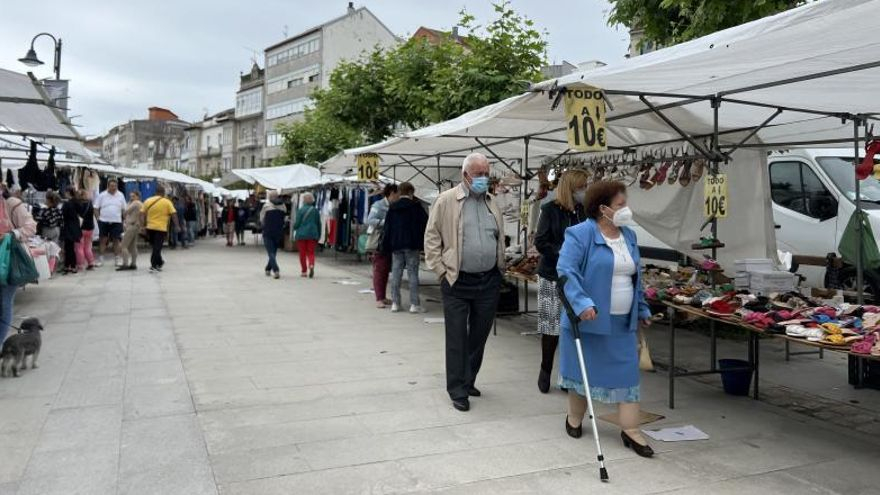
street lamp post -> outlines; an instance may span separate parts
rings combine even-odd
[[[34,44],[37,39],[42,36],[48,36],[53,40],[55,48],[54,53],[54,65],[55,79],[60,80],[61,51],[62,47],[62,40],[46,32],[37,34],[32,40],[30,47],[25,56],[18,60],[29,67],[35,67],[44,63],[44,62],[39,59],[34,48]]]

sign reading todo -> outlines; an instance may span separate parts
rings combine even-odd
[[[357,166],[357,176],[359,181],[379,181],[379,157],[375,154],[363,154],[357,156],[356,160]]]
[[[582,88],[566,89],[564,96],[564,105],[565,117],[568,124],[567,133],[568,148],[578,151],[607,151],[606,132],[606,106],[602,91],[593,87],[584,87]]]
[[[704,179],[704,216],[707,218],[723,218],[727,217],[728,207],[728,186],[726,174],[710,175],[707,174]]]

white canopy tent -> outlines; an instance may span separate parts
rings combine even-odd
[[[0,136],[24,136],[49,146],[54,146],[60,151],[71,153],[86,161],[91,155],[82,143],[82,138],[69,121],[59,110],[51,106],[51,101],[40,84],[32,74],[22,74],[0,68]]]
[[[233,169],[231,172],[250,184],[259,184],[265,188],[289,192],[317,182],[321,177],[321,171],[315,167],[303,164],[293,164],[284,166],[247,169]]]
[[[776,252],[769,200],[769,187],[764,150],[797,146],[839,146],[864,133],[856,122],[865,122],[880,114],[880,104],[872,99],[880,79],[880,40],[864,36],[880,13],[880,0],[824,0],[616,64],[538,84],[532,91],[468,113],[457,118],[408,133],[382,143],[344,151],[349,157],[364,153],[378,153],[385,167],[395,168],[397,176],[411,172],[415,180],[429,180],[436,185],[458,178],[462,156],[478,150],[516,170],[509,157],[521,158],[522,174],[528,176],[529,163],[549,156],[572,155],[565,138],[566,123],[559,97],[564,88],[588,85],[604,89],[607,102],[608,151],[656,150],[686,142],[691,151],[730,165],[722,168],[729,178],[733,214],[720,222],[720,236],[730,232],[721,262],[744,257],[767,257]],[[703,215],[698,207],[702,196],[702,183],[683,189],[632,190],[633,203],[639,223],[662,241],[683,252],[699,256],[689,248],[698,238]],[[753,237],[731,246],[730,237],[744,240],[748,231]]]

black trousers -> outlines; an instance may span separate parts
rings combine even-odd
[[[148,238],[152,248],[151,261],[151,267],[156,267],[161,268],[164,264],[161,253],[166,237],[167,233],[162,231],[147,229]]]
[[[502,277],[498,268],[482,273],[460,273],[456,282],[451,286],[444,278],[441,284],[443,300],[446,334],[446,367],[447,391],[452,400],[468,398],[468,388],[473,387],[482,364],[485,345],[494,322]]]
[[[68,269],[75,270],[77,267],[77,261],[76,257],[75,244],[77,241],[65,238],[63,242],[64,254],[64,267]]]

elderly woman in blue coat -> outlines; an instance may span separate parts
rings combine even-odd
[[[640,257],[635,232],[624,225],[631,223],[632,213],[626,205],[626,188],[621,182],[601,181],[593,184],[587,191],[585,209],[587,220],[566,230],[557,266],[559,277],[568,277],[564,291],[574,310],[579,316],[579,327],[590,386],[586,392],[582,379],[570,320],[563,317],[560,341],[560,361],[559,386],[568,390],[569,404],[565,430],[571,437],[578,438],[582,435],[582,423],[587,407],[585,394],[589,392],[593,400],[617,404],[623,444],[645,458],[654,454],[639,430],[640,402],[637,332],[638,324],[650,325],[650,310],[644,299],[640,281],[639,265]]]

